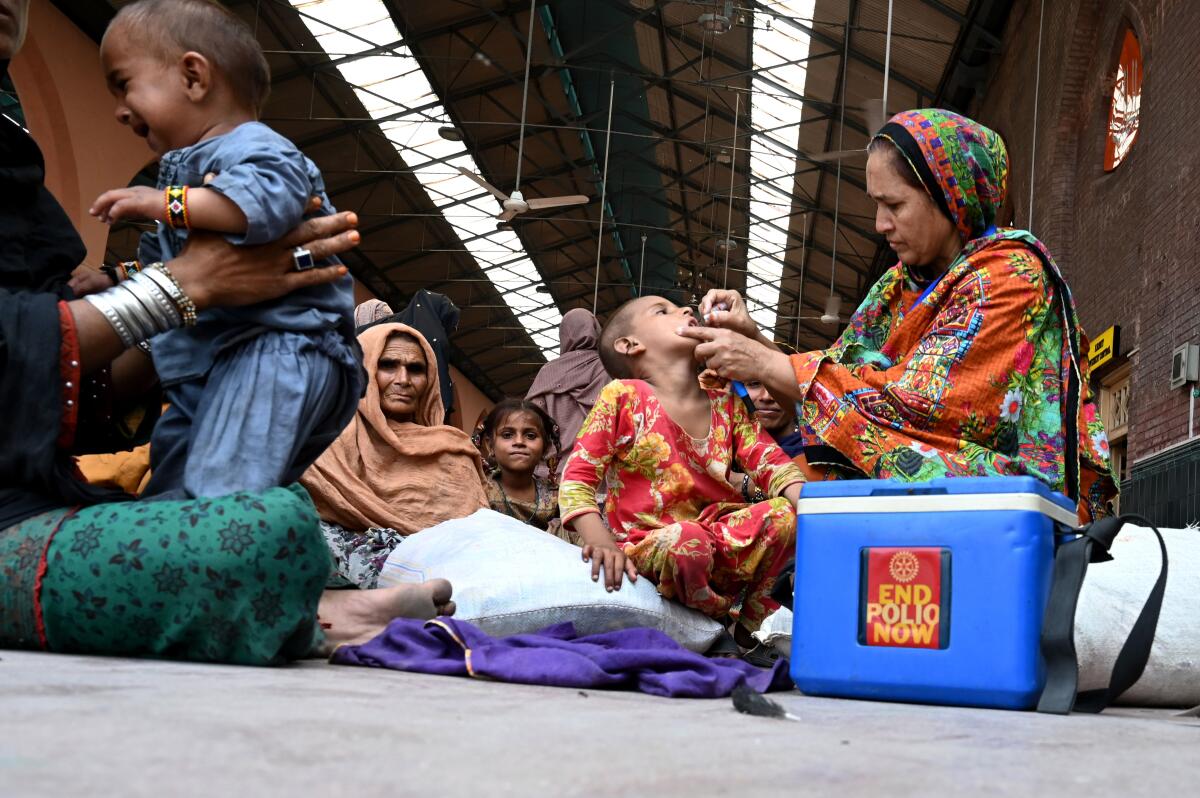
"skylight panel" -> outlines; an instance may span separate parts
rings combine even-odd
[[[388,49],[388,54],[367,56],[337,64],[337,69],[367,111],[415,175],[433,203],[480,266],[521,325],[547,358],[558,356],[560,311],[536,290],[544,282],[513,230],[496,230],[496,200],[455,169],[460,166],[478,174],[483,172],[463,144],[442,139],[437,132],[447,116],[434,90],[407,45],[400,43]],[[327,54],[334,58],[366,52],[402,39],[381,0],[291,0],[307,28]]]
[[[752,318],[773,336],[776,331],[780,291],[786,248],[796,160],[793,154],[797,145],[801,111],[800,101],[779,96],[781,87],[801,96],[804,92],[806,71],[803,61],[809,52],[809,35],[790,20],[794,18],[811,20],[816,0],[778,0],[769,11],[760,9],[759,14],[775,14],[770,30],[758,25],[753,33],[752,61],[755,71],[751,84],[751,117],[755,130],[750,146],[751,188],[749,194],[750,225],[747,258],[746,302]],[[788,204],[783,210],[779,206],[781,198]]]

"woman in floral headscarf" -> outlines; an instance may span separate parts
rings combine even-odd
[[[1078,501],[1081,521],[1104,515],[1117,490],[1111,474],[1107,441],[1088,387],[1087,346],[1068,288],[1046,247],[1027,231],[995,228],[995,220],[1007,193],[1008,158],[1004,143],[994,131],[949,111],[926,109],[896,114],[868,146],[867,189],[877,206],[876,225],[900,260],[872,287],[839,339],[828,349],[786,356],[760,334],[735,292],[713,291],[701,303],[704,313],[724,302],[729,310],[713,313],[713,328],[684,330],[681,334],[703,340],[696,352],[720,378],[763,381],[779,399],[794,399],[806,433],[810,463],[830,462],[871,477],[918,481],[947,476],[1030,475]]]

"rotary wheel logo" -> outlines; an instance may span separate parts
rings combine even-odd
[[[918,559],[911,551],[899,551],[890,558],[888,566],[889,573],[896,582],[905,583],[911,582],[919,574],[920,564]]]

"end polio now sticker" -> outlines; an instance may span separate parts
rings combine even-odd
[[[860,645],[944,649],[949,645],[950,553],[948,549],[931,547],[911,548],[876,547],[862,549],[858,640]]]

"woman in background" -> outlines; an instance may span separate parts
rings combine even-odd
[[[558,426],[563,453],[570,453],[581,427],[602,389],[611,379],[600,360],[598,349],[600,324],[592,312],[578,308],[569,311],[564,315],[560,327],[560,356],[542,367],[526,395],[526,399],[543,409]],[[561,476],[565,463],[565,456],[558,466],[557,476]]]
[[[330,587],[376,588],[382,563],[406,536],[451,519],[461,518],[487,506],[479,454],[469,436],[460,429],[442,424],[443,412],[434,352],[418,330],[399,323],[383,323],[370,327],[359,336],[369,383],[355,416],[339,437],[301,478],[316,507],[336,565]]]

